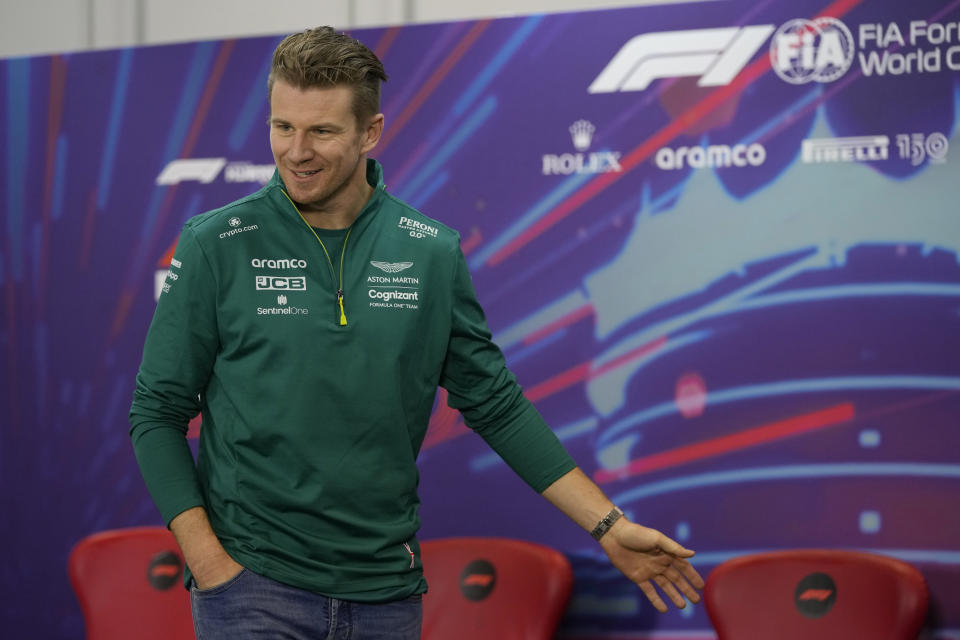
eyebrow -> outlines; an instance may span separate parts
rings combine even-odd
[[[340,131],[344,127],[331,122],[322,122],[309,125],[305,128],[310,129],[322,128],[336,131]],[[293,124],[283,118],[275,117],[270,117],[268,120],[268,124],[274,125],[275,124],[282,124],[291,125]]]

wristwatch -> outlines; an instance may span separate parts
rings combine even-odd
[[[618,507],[614,506],[612,510],[602,519],[598,523],[591,532],[591,536],[598,541],[602,538],[618,519],[619,519],[624,515],[622,510]]]

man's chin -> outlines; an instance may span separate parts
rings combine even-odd
[[[301,208],[307,206],[320,199],[321,194],[319,190],[305,190],[294,188],[292,189],[288,188],[288,193],[291,199]]]

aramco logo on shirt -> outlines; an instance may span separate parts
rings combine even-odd
[[[542,175],[596,174],[623,171],[619,162],[621,156],[620,152],[605,150],[589,152],[596,129],[595,125],[588,120],[580,119],[571,124],[568,129],[576,153],[546,154],[542,155]]]

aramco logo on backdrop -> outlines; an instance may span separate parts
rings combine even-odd
[[[602,150],[587,153],[592,144],[596,127],[591,122],[581,118],[569,126],[568,130],[576,153],[546,154],[542,155],[542,175],[596,174],[622,171],[620,163],[621,152]]]

